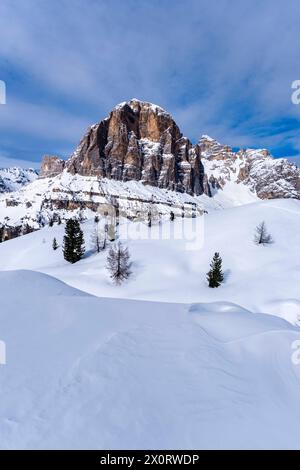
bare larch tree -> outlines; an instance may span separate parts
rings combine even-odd
[[[255,230],[254,241],[257,245],[261,245],[259,244],[265,245],[273,243],[273,241],[272,236],[268,233],[265,222],[263,221],[257,226]]]
[[[107,261],[107,268],[113,281],[117,284],[121,284],[124,280],[128,279],[131,273],[131,267],[132,263],[130,261],[130,255],[127,247],[123,247],[122,243],[119,242],[115,245],[111,246],[108,254]]]

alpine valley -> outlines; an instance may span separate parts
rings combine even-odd
[[[233,149],[204,134],[196,144],[183,135],[171,115],[157,105],[133,99],[116,106],[106,118],[90,127],[69,159],[45,155],[39,172],[14,168],[0,170],[0,348],[0,449],[299,449],[300,399],[300,293],[300,168],[283,158],[273,158],[266,149]],[[75,263],[64,258],[65,238],[74,226],[81,229],[85,244],[85,254]],[[130,262],[123,282],[114,283],[107,268],[119,241],[128,249],[122,259]],[[217,253],[223,262],[219,288],[209,288],[207,273]],[[105,245],[94,236],[106,234]]]

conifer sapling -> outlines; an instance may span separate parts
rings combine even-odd
[[[210,265],[211,269],[210,270],[207,274],[207,278],[209,287],[214,288],[216,288],[220,286],[224,279],[224,275],[222,271],[222,260],[219,253],[217,252],[216,252]]]
[[[58,244],[56,239],[54,236],[53,240],[52,245],[53,250],[56,251],[58,247]]]

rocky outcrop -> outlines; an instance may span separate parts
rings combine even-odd
[[[246,150],[239,153],[244,162],[241,166],[238,174],[237,181],[246,185],[262,199],[285,198],[295,198],[300,199],[300,169],[294,164],[285,159],[276,159],[272,158],[268,151],[264,150],[260,151]]]
[[[43,158],[40,171],[39,177],[42,178],[52,177],[56,176],[62,172],[65,166],[65,161],[56,156],[52,156],[46,155]]]
[[[32,232],[36,230],[29,225],[27,224],[20,225],[10,226],[9,225],[0,223],[0,243],[1,243],[8,240],[19,237],[19,236],[27,234]]]
[[[78,147],[66,164],[66,168],[70,173],[88,176],[98,176],[123,181],[136,180],[141,181],[145,184],[167,189],[199,195],[209,190],[200,156],[200,149],[198,145],[193,146],[187,138],[183,137],[176,123],[168,113],[158,106],[134,99],[126,103],[122,103],[115,108],[106,119],[91,127],[81,141]]]

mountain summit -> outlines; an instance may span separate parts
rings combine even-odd
[[[190,194],[196,196],[204,194],[211,196],[225,187],[228,182],[245,185],[260,198],[300,198],[300,169],[285,159],[274,159],[267,150],[244,149],[234,153],[230,146],[221,144],[207,135],[203,135],[195,146],[183,135],[171,115],[158,105],[136,99],[116,105],[107,118],[91,126],[80,142],[76,150],[67,162],[55,157],[45,156],[41,168],[40,177],[53,177],[65,170],[73,175],[93,176],[126,182],[132,180],[156,187]]]
[[[160,107],[151,103],[133,99],[116,106],[106,118],[90,127],[69,159],[65,161],[56,156],[45,156],[42,163],[39,179],[28,184],[24,187],[16,186],[15,190],[2,183],[4,193],[0,197],[0,241],[8,239],[38,229],[51,222],[77,217],[82,220],[94,217],[95,212],[107,211],[107,204],[115,206],[122,216],[135,220],[146,220],[150,212],[158,221],[162,217],[170,217],[171,211],[175,217],[193,217],[206,211],[254,202],[258,199],[291,198],[300,199],[300,168],[284,159],[274,159],[267,150],[243,149],[236,152],[228,145],[223,145],[205,134],[195,146],[182,133],[170,114]],[[17,178],[21,185],[28,183],[28,178]]]
[[[90,127],[74,153],[65,165],[68,172],[85,176],[92,176],[105,177],[116,180],[125,181],[135,180],[143,183],[161,188],[198,195],[209,192],[203,166],[200,157],[200,150],[198,145],[193,146],[189,139],[183,136],[179,128],[171,116],[165,110],[154,104],[134,99],[120,104],[114,108],[106,119]],[[48,158],[42,163],[41,176],[49,176],[49,162]],[[57,162],[53,160],[54,169],[58,167]],[[58,168],[57,175],[62,169]]]

